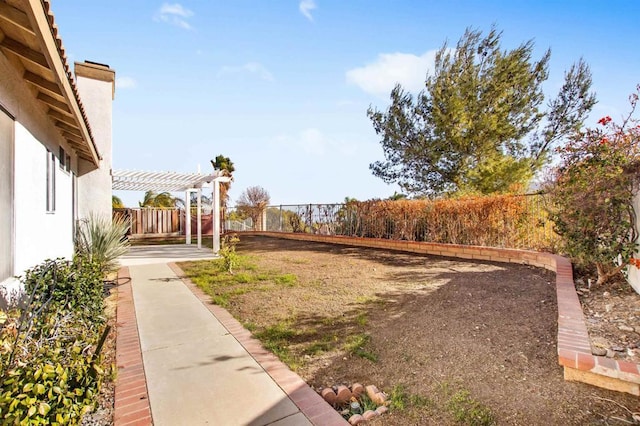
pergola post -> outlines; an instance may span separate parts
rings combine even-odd
[[[198,187],[197,192],[197,245],[198,249],[202,249],[202,232],[201,203],[202,189]]]
[[[213,179],[213,209],[212,213],[213,215],[212,219],[213,225],[213,250],[214,254],[218,253],[220,249],[220,232],[221,228],[220,223],[220,183],[226,182],[230,182],[230,178],[225,176],[221,176]]]
[[[220,199],[220,183],[218,179],[213,180],[213,208],[212,212],[213,238],[213,249],[214,255],[218,253],[220,249]]]
[[[191,191],[189,188],[185,193],[185,243],[189,246],[191,243],[191,201],[190,199],[191,195]]]

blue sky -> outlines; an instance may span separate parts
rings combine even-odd
[[[258,185],[270,191],[272,204],[341,202],[346,196],[363,199],[388,197],[399,189],[372,176],[368,164],[383,159],[380,143],[365,112],[370,105],[383,109],[388,103],[388,95],[396,80],[417,93],[433,60],[433,53],[447,40],[454,45],[468,26],[485,31],[495,24],[503,33],[503,48],[513,48],[532,38],[536,45],[535,58],[551,47],[550,76],[544,87],[549,96],[557,92],[566,69],[582,56],[591,67],[598,103],[588,125],[604,115],[619,117],[627,110],[627,98],[640,81],[640,57],[638,53],[640,1],[474,1],[246,0],[123,1],[52,0],[52,7],[70,61],[89,60],[108,64],[116,70],[117,82],[113,127],[114,169],[191,172],[212,170],[209,161],[220,153],[230,157],[236,166],[235,180],[230,195],[232,204],[246,187]],[[127,205],[135,205],[142,193],[118,193]]]

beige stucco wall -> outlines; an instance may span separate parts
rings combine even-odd
[[[627,280],[637,293],[640,293],[640,270],[634,266],[632,265],[627,267]],[[633,205],[634,207],[636,218],[636,229],[638,230],[638,234],[640,234],[640,193],[637,193],[634,197]],[[640,258],[640,250],[636,250],[635,258]]]
[[[14,275],[21,275],[25,269],[32,267],[48,258],[71,257],[73,253],[72,190],[72,174],[60,169],[56,161],[56,211],[50,214],[46,210],[46,152],[48,147],[57,156],[60,145],[72,158],[72,171],[76,171],[77,161],[75,155],[46,115],[44,109],[35,99],[30,87],[8,62],[6,57],[0,53],[0,103],[15,118],[14,129],[14,151],[13,166],[14,172],[13,211],[1,213],[14,215],[13,231],[13,253],[0,253],[1,256],[13,256]]]
[[[78,181],[78,212],[80,218],[86,218],[91,213],[110,218],[112,213],[112,180],[111,176],[112,164],[112,107],[114,92],[115,72],[107,67],[83,63],[75,63],[77,85],[88,119],[96,146],[101,159],[99,169],[89,171],[84,168],[90,166],[81,159],[79,166],[80,170]]]

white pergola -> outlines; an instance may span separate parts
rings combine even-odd
[[[197,192],[197,247],[202,248],[202,225],[201,221],[202,201],[202,189],[212,186],[213,252],[217,254],[220,248],[220,194],[219,183],[224,182],[229,182],[230,178],[217,172],[213,174],[162,172],[114,170],[112,174],[112,190],[119,190],[170,192],[185,192],[185,208],[187,213],[185,217],[186,244],[191,244],[191,217],[190,213],[191,205],[190,196],[192,192]]]

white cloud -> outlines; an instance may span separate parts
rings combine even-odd
[[[312,10],[316,9],[317,7],[314,0],[301,0],[299,4],[299,9],[303,16],[304,15],[309,21],[313,22]]]
[[[218,76],[231,75],[245,74],[246,73],[254,75],[263,80],[271,82],[275,80],[273,76],[269,70],[265,66],[260,63],[256,62],[249,62],[245,64],[240,66],[226,66],[222,67],[218,73]]]
[[[120,77],[116,78],[116,87],[119,89],[129,89],[137,87],[137,82],[134,78],[126,76],[122,76],[124,77]]]
[[[194,12],[177,3],[172,4],[170,3],[163,3],[159,10],[158,10],[154,16],[154,20],[158,22],[163,22],[171,24],[187,30],[194,29],[188,21],[188,19],[194,16]]]
[[[346,72],[346,78],[348,82],[356,85],[366,92],[379,96],[387,96],[396,84],[400,83],[405,89],[411,92],[417,92],[424,88],[427,73],[433,70],[436,50],[431,50],[420,56],[404,53],[396,53],[380,54],[375,62],[368,64],[363,67],[351,69]]]
[[[357,151],[357,145],[351,141],[348,142],[329,137],[324,134],[317,128],[306,128],[296,135],[284,134],[280,135],[275,138],[275,145],[281,147],[293,150],[299,150],[311,157],[318,158],[327,155],[337,155],[341,157],[353,157]]]

